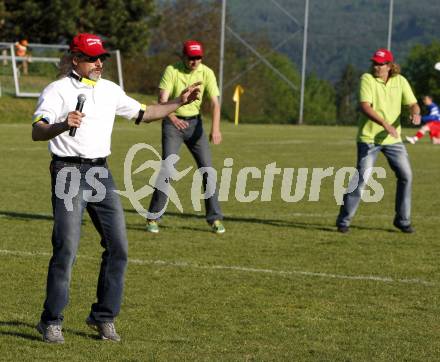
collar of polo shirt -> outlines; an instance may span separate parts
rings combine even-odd
[[[79,81],[80,82],[89,86],[95,87],[97,83],[98,82],[87,78],[81,77],[79,74],[72,70],[68,77],[70,77]]]

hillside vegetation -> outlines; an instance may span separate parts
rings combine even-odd
[[[309,10],[308,51],[308,71],[317,73],[321,79],[337,80],[345,64],[350,63],[364,70],[368,65],[368,60],[374,49],[387,46],[389,6],[389,0],[333,0],[331,1],[310,1]],[[280,43],[304,25],[304,0],[277,0],[277,2],[297,20],[298,24],[290,18],[271,1],[259,0],[228,1],[228,22],[234,30],[240,32],[249,43],[257,47],[263,38],[275,46]],[[400,0],[394,2],[392,48],[398,61],[403,61],[414,44],[428,44],[440,37],[440,29],[437,18],[439,7],[439,1],[421,0]],[[297,64],[301,64],[303,34],[300,30],[296,35],[278,50],[286,54]],[[228,42],[237,42],[234,37],[228,36]]]

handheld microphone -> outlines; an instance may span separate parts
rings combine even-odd
[[[77,104],[75,110],[76,111],[82,112],[83,107],[86,100],[86,96],[83,94],[79,94],[77,98]],[[77,127],[70,127],[69,136],[74,137],[76,133]]]

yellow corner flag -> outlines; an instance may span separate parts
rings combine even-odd
[[[236,103],[235,116],[235,124],[237,127],[239,120],[239,115],[240,97],[242,93],[243,95],[244,91],[244,90],[241,85],[237,85],[235,89],[234,94],[232,100]]]

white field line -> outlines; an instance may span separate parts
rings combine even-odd
[[[255,268],[238,266],[216,265],[203,265],[185,262],[176,262],[157,260],[129,259],[129,263],[139,265],[157,265],[170,267],[187,268],[210,270],[223,270],[262,274],[268,274],[282,276],[298,276],[315,277],[331,279],[356,280],[361,281],[371,281],[387,283],[394,283],[415,284],[429,286],[435,286],[437,283],[414,278],[410,279],[400,279],[396,278],[370,275],[350,275],[327,273],[319,272],[301,271],[297,270],[289,271]],[[52,254],[45,252],[31,252],[12,250],[0,250],[0,255],[8,255],[30,257],[50,257]],[[78,255],[78,258],[89,260],[97,260],[96,258]]]
[[[37,147],[0,147],[0,151],[15,152],[20,152],[24,151],[31,152],[39,151],[48,150],[48,147],[41,147],[35,146]],[[48,154],[48,161],[49,159],[49,152]]]
[[[276,146],[277,145],[288,145],[293,144],[291,145],[300,144],[316,144],[316,140],[310,139],[311,140],[292,139],[287,140],[279,140],[269,141],[249,142],[247,143],[242,141],[242,145],[249,146],[272,145]],[[323,141],[318,144],[322,145],[351,145],[355,146],[356,142],[350,139],[351,140],[335,140],[333,141],[329,140]]]

